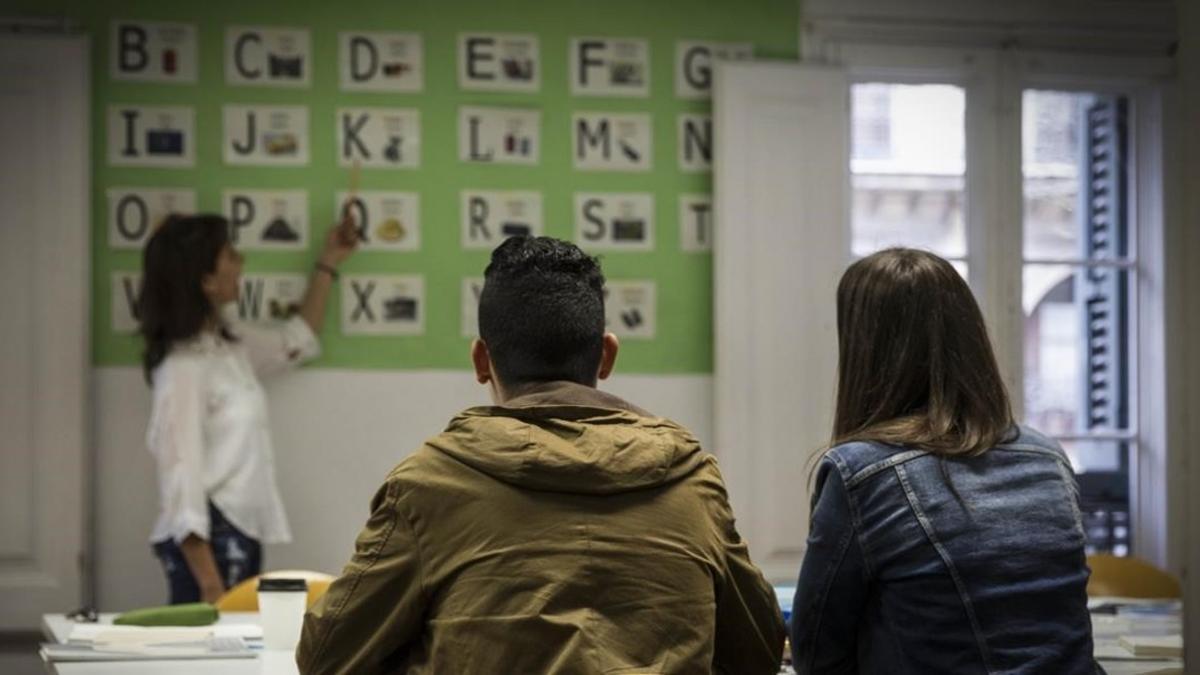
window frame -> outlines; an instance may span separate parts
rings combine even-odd
[[[1047,262],[1096,266],[1097,261],[1025,259],[1022,154],[1022,100],[1025,89],[1120,94],[1130,102],[1129,210],[1133,229],[1128,261],[1101,261],[1099,266],[1131,267],[1134,281],[1131,321],[1131,410],[1129,430],[1060,437],[1064,440],[1121,440],[1130,443],[1130,515],[1134,535],[1131,553],[1173,570],[1182,568],[1182,530],[1179,511],[1167,507],[1181,495],[1181,456],[1167,454],[1164,253],[1167,172],[1163,152],[1173,64],[1169,57],[1019,49],[997,43],[983,47],[903,43],[868,27],[857,34],[842,24],[833,39],[810,26],[805,38],[813,41],[805,54],[846,68],[849,83],[948,84],[964,88],[966,145],[965,211],[969,283],[978,298],[994,342],[1000,367],[1018,418],[1024,418],[1024,314],[1021,302],[1022,276],[1026,264]],[[846,232],[851,228],[852,206],[846,203]]]

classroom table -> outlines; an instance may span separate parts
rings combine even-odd
[[[256,658],[248,659],[112,661],[106,662],[64,662],[47,664],[52,672],[58,675],[216,675],[299,675],[292,651],[263,650]],[[1133,660],[1114,658],[1115,642],[1120,635],[1135,634],[1147,635],[1180,634],[1183,621],[1179,612],[1167,616],[1145,617],[1118,617],[1098,614],[1093,616],[1093,630],[1096,643],[1097,658],[1109,675],[1141,675],[1183,673],[1182,661],[1173,659]],[[61,614],[44,615],[42,629],[47,641],[65,642],[74,623]],[[258,623],[258,613],[222,612],[218,624]],[[110,623],[116,614],[100,614],[100,623]],[[785,668],[783,673],[792,672]]]
[[[52,672],[61,675],[212,675],[218,674],[237,675],[299,675],[292,651],[262,650],[256,658],[233,659],[157,660],[78,662],[56,662],[47,664]],[[73,622],[60,613],[43,616],[42,629],[47,641],[65,642],[70,633]],[[258,623],[258,612],[221,612],[218,624]],[[100,614],[100,623],[111,623],[116,614]]]

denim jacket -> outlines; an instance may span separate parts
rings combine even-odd
[[[847,443],[831,449],[818,465],[812,503],[811,527],[792,612],[791,642],[796,673],[996,674],[1007,673],[1067,675],[1102,672],[1095,662],[1085,586],[1088,578],[1076,483],[1068,460],[1056,443],[1023,426],[1014,440],[972,458],[940,458],[923,451],[874,443]]]

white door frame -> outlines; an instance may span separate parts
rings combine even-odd
[[[89,497],[90,391],[90,122],[89,43],[85,36],[38,36],[4,35],[0,40],[0,132],[6,154],[0,162],[2,209],[0,213],[0,284],[7,293],[2,340],[18,347],[0,352],[0,376],[6,387],[0,412],[0,473],[6,474],[10,489],[0,530],[0,631],[37,629],[42,613],[71,611],[84,599],[87,534],[85,512]]]

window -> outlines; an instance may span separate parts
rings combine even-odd
[[[1126,555],[1130,552],[1130,459],[1134,439],[1131,430],[1133,352],[1131,322],[1135,311],[1137,262],[1130,245],[1128,100],[1122,96],[1031,90],[1022,95],[1023,248],[1022,303],[1024,318],[1024,406],[1026,422],[1061,441],[1077,472],[1090,550]]]
[[[1137,179],[1139,143],[1147,142],[1146,112],[1135,135],[1134,107],[1158,100],[1152,74],[1170,66],[1148,61],[1136,63],[1030,56],[985,49],[964,50],[843,44],[839,52],[851,78],[850,237],[852,258],[897,245],[930,250],[949,259],[970,282],[987,319],[1018,419],[1060,441],[1078,474],[1089,552],[1135,553],[1165,564],[1166,501],[1138,487],[1164,484],[1160,412],[1138,401],[1148,390],[1136,380],[1141,365],[1154,363],[1154,355],[1139,353],[1138,336],[1160,330],[1161,294],[1146,284],[1139,256],[1139,218],[1154,221],[1159,187]]]
[[[852,252],[857,258],[891,246],[908,246],[930,250],[951,260],[965,276],[966,236],[964,213],[965,191],[965,97],[963,88],[944,84],[903,84],[868,82],[851,85],[851,110]]]

